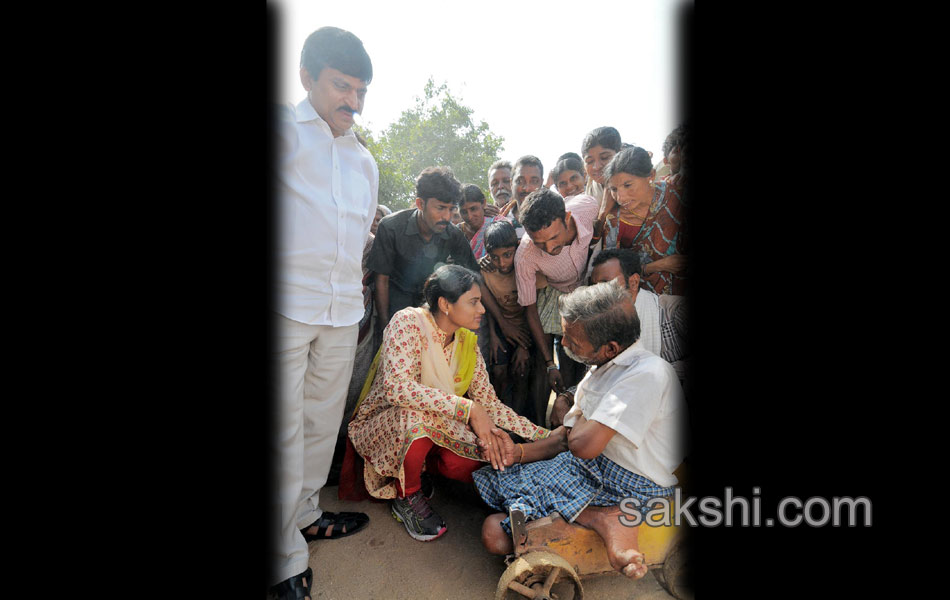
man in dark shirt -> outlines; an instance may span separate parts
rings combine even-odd
[[[419,306],[422,302],[422,288],[426,278],[439,266],[446,263],[457,264],[478,272],[479,268],[472,253],[470,245],[461,231],[451,223],[452,210],[461,201],[461,185],[448,167],[427,167],[416,180],[416,208],[403,210],[390,215],[380,221],[367,265],[375,274],[375,297],[379,327],[383,329],[395,312],[410,306]]]

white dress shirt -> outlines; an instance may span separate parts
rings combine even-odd
[[[564,424],[569,427],[575,425],[579,413],[587,419],[599,422],[617,432],[606,445],[603,455],[628,470],[648,478],[661,486],[674,486],[678,479],[672,474],[685,457],[684,440],[686,436],[687,419],[682,387],[672,366],[660,357],[644,349],[638,341],[605,364],[591,369],[577,388],[574,405],[565,416]]]
[[[320,117],[308,100],[304,99],[295,106],[289,104],[278,107],[277,168],[278,227],[277,236],[277,312],[295,321],[313,325],[347,326],[357,323],[363,315],[361,256],[376,212],[379,176],[377,165],[368,150],[361,145],[351,130],[334,139],[328,124]]]

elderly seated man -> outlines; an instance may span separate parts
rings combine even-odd
[[[671,365],[639,344],[640,325],[631,294],[614,280],[580,288],[558,299],[566,349],[576,360],[592,366],[577,388],[574,404],[563,423],[547,440],[514,445],[505,451],[513,464],[504,471],[481,469],[472,474],[482,500],[499,511],[520,510],[528,520],[539,519],[557,511],[564,519],[595,530],[603,538],[611,565],[629,578],[640,578],[648,571],[637,545],[637,528],[622,525],[620,503],[627,498],[637,499],[642,513],[649,511],[651,498],[672,496],[678,480],[673,473],[685,457],[682,440],[686,423],[686,408],[680,383]],[[482,532],[483,545],[491,552],[504,555],[513,552],[509,516],[499,512],[485,519]]]

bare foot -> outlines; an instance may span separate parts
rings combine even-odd
[[[633,579],[642,578],[648,570],[644,556],[638,551],[638,539],[639,527],[627,527],[618,520],[622,513],[619,506],[605,507],[589,506],[580,513],[574,521],[578,524],[593,529],[599,534],[604,541],[611,566],[625,575]]]
[[[514,549],[510,535],[501,527],[500,522],[505,519],[507,515],[503,513],[495,513],[486,518],[483,523],[482,532],[482,542],[484,546],[489,552],[499,555],[504,555],[512,553]]]

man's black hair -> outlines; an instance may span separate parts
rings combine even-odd
[[[629,280],[632,275],[637,274],[642,276],[640,254],[636,251],[629,248],[609,248],[602,251],[595,256],[591,265],[592,269],[612,259],[617,259],[625,280]]]
[[[519,219],[527,232],[536,232],[549,226],[558,218],[565,222],[566,212],[563,198],[559,194],[548,188],[543,187],[527,195],[519,210]]]
[[[443,202],[458,205],[462,197],[462,187],[460,183],[455,177],[450,167],[428,167],[420,173],[416,180],[415,192],[417,198],[421,198],[425,203],[431,198],[435,198]]]
[[[512,174],[520,170],[525,166],[533,166],[539,168],[539,173],[543,176],[544,172],[541,160],[535,156],[531,155],[526,155],[519,158],[515,163],[512,169]]]
[[[349,76],[358,78],[366,84],[371,82],[373,75],[372,63],[360,39],[352,33],[336,27],[328,26],[318,29],[310,34],[304,44],[301,54],[301,66],[306,68],[312,79],[317,80],[325,67],[330,67],[336,69]]]
[[[674,148],[686,145],[687,129],[685,122],[676,127],[666,138],[662,147],[663,154],[665,158],[669,156],[669,154]]]

